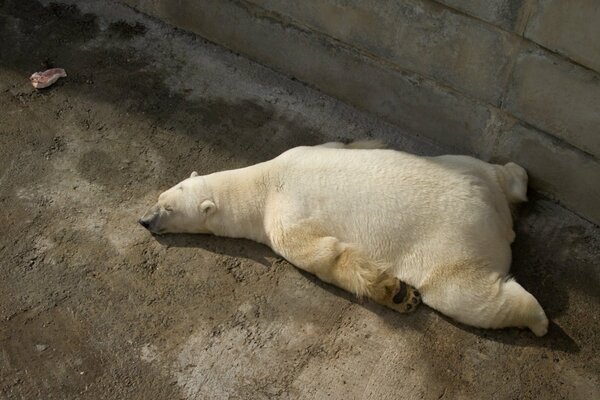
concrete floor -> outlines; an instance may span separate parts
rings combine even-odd
[[[266,248],[252,242],[203,236],[173,235],[156,240],[135,222],[160,191],[197,170],[202,174],[246,165],[273,157],[289,147],[338,139],[379,137],[396,148],[424,154],[439,154],[443,150],[223,49],[110,2],[79,1],[80,8],[21,0],[6,0],[0,3],[0,217],[4,232],[0,237],[0,399],[126,398],[131,399],[287,398],[336,399],[505,399],[600,399],[600,267],[600,229],[536,194],[519,212],[513,271],[518,280],[537,297],[553,321],[548,335],[540,340],[525,330],[484,331],[459,325],[423,306],[412,315],[401,315],[367,302],[362,302],[295,269]],[[27,81],[30,73],[50,66],[65,67],[69,76],[47,90],[35,91]]]

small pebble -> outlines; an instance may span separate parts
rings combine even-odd
[[[45,344],[36,344],[36,346],[35,347],[38,352],[42,352],[46,350],[49,346]]]

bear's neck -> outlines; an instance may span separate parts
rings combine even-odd
[[[213,193],[213,199],[217,207],[217,214],[209,227],[212,233],[219,236],[238,238],[244,238],[267,244],[268,241],[264,225],[264,211],[269,190],[268,177],[265,166],[266,162],[244,168],[220,172],[207,176],[207,182]]]

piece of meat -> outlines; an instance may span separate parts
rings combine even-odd
[[[59,78],[68,76],[63,68],[53,68],[42,72],[37,72],[31,75],[30,79],[33,86],[38,89],[47,87],[51,85],[56,82]]]

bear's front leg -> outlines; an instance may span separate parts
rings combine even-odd
[[[385,272],[386,266],[371,260],[354,246],[340,241],[335,237],[323,235],[323,231],[311,222],[304,222],[271,237],[271,245],[274,250],[299,268],[314,274],[322,280],[335,285],[360,297],[368,297],[379,303],[402,313],[412,312],[420,302],[420,296],[417,290]]]

